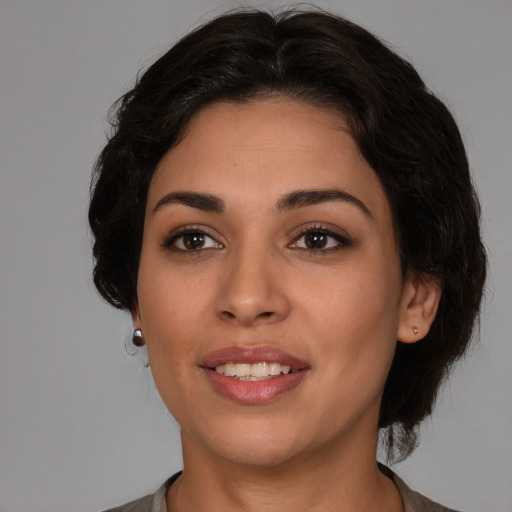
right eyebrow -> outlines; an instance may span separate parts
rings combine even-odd
[[[219,213],[223,213],[225,208],[224,202],[219,198],[213,195],[193,192],[174,192],[166,195],[159,200],[153,210],[153,214],[165,206],[172,204],[180,204],[208,212]]]

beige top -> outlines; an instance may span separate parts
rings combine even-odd
[[[394,482],[402,499],[404,507],[404,512],[457,512],[432,501],[409,488],[400,478],[387,468],[380,466],[383,470]],[[110,509],[104,512],[167,512],[166,501],[166,494],[169,488],[176,479],[180,476],[181,472],[179,472],[166,481],[154,494],[149,495],[116,508]]]

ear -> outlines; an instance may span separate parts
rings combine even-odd
[[[418,341],[426,336],[435,318],[441,296],[441,288],[438,281],[432,276],[415,271],[409,271],[403,288],[400,306],[400,315],[397,336],[398,341],[405,343],[412,343]]]

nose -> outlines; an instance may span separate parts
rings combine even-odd
[[[257,251],[245,250],[237,255],[232,255],[221,276],[221,281],[216,305],[217,313],[223,321],[246,327],[250,327],[263,324],[272,324],[283,320],[290,314],[291,304],[286,289],[284,276],[276,257],[264,251]]]

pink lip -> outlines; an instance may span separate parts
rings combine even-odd
[[[307,373],[308,365],[297,358],[278,349],[266,346],[245,347],[234,346],[221,349],[208,354],[200,365],[208,378],[214,389],[223,396],[240,404],[251,405],[263,404],[275,400],[280,396],[293,389],[300,383]],[[292,373],[273,377],[267,380],[257,381],[247,381],[237,380],[217,373],[214,368],[219,365],[231,362],[252,364],[265,361],[277,363],[290,366]]]

